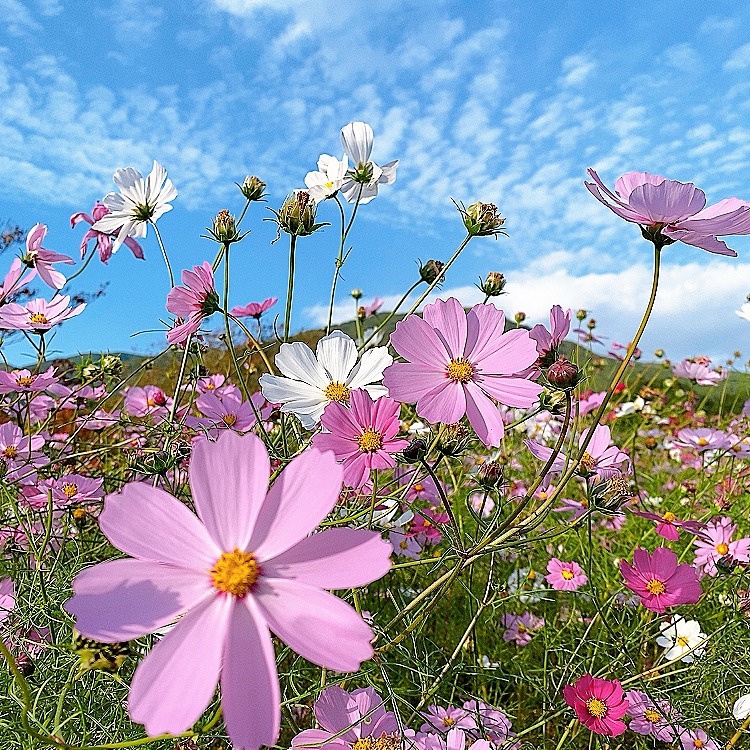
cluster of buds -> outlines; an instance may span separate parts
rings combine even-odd
[[[498,272],[489,272],[484,281],[480,280],[478,287],[487,297],[499,296],[505,293],[504,290],[506,284],[506,280],[503,274]]]
[[[444,275],[442,274],[442,270],[445,264],[438,260],[429,260],[424,264],[420,263],[419,272],[421,280],[429,284],[431,284],[437,281],[441,283],[444,279]]]
[[[506,234],[503,228],[505,220],[500,214],[496,205],[492,203],[488,203],[476,202],[465,208],[456,204],[461,215],[465,227],[470,236],[496,236],[499,234]]]
[[[318,229],[328,224],[326,223],[316,223],[317,204],[308,191],[302,190],[296,190],[286,198],[278,212],[271,209],[275,216],[275,220],[279,229],[293,236],[308,236],[312,234]]]
[[[260,201],[264,200],[266,183],[255,176],[247,176],[241,185],[237,184],[240,190],[248,202],[256,201]]]
[[[100,356],[97,362],[90,360],[80,363],[79,368],[80,379],[84,381],[91,381],[101,379],[115,378],[121,375],[123,368],[123,363],[119,356],[115,355],[104,354]]]

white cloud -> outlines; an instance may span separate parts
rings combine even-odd
[[[724,69],[730,71],[744,70],[750,66],[750,43],[741,46],[734,51],[726,61],[724,64]]]
[[[3,29],[10,35],[17,36],[39,28],[38,24],[34,19],[32,14],[20,0],[0,0],[0,17],[3,21]]]
[[[564,74],[560,81],[563,86],[577,86],[587,81],[596,69],[596,62],[588,56],[583,54],[566,57],[562,62],[562,67]]]
[[[700,56],[695,48],[690,43],[682,43],[671,46],[664,51],[664,55],[667,65],[680,71],[691,73],[697,72],[702,67],[702,62]]]

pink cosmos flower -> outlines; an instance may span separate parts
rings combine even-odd
[[[580,566],[575,561],[567,562],[563,562],[556,558],[552,558],[547,565],[548,574],[544,577],[553,589],[558,590],[574,591],[587,583],[588,579]]]
[[[23,305],[16,303],[10,303],[0,308],[0,328],[12,330],[29,330],[39,334],[43,333],[66,320],[80,314],[86,308],[86,303],[82,303],[73,308],[69,307],[70,299],[69,295],[57,296],[50,303],[40,298],[34,299]]]
[[[701,453],[710,450],[724,450],[731,447],[731,442],[727,434],[721,430],[716,430],[709,428],[699,428],[695,429],[685,428],[678,431],[675,442],[674,440],[675,445],[686,448],[692,448]]]
[[[528,408],[534,403],[542,389],[541,385],[515,375],[533,365],[538,356],[534,340],[530,338],[528,331],[517,329],[504,333],[505,314],[492,304],[477,304],[466,314],[457,298],[450,299],[425,306],[422,317],[411,315],[398,323],[390,339],[392,346],[407,362],[395,362],[385,370],[383,382],[392,398],[405,403],[416,403],[417,414],[431,422],[455,423],[466,415],[480,440],[487,446],[498,446],[505,432],[502,416],[494,401],[513,407]]]
[[[98,252],[101,261],[106,265],[113,253],[112,249],[114,236],[118,235],[121,228],[120,226],[110,233],[89,228],[83,237],[80,246],[82,260],[88,251],[88,244],[91,239],[95,240],[95,248]],[[110,210],[97,200],[90,215],[83,212],[74,213],[70,218],[71,228],[83,221],[92,226],[106,215],[110,214]],[[123,242],[132,252],[136,258],[144,259],[144,253],[139,243],[131,237],[126,237]]]
[[[641,548],[635,549],[632,566],[625,560],[620,560],[620,568],[626,587],[641,597],[641,604],[648,609],[661,614],[668,607],[696,603],[700,598],[702,591],[696,571],[692,566],[678,563],[677,555],[670,549],[663,547],[657,547],[652,554]]]
[[[434,480],[429,475],[425,476],[419,476],[416,468],[411,467],[397,466],[394,475],[398,482],[399,488],[408,487],[408,489],[403,497],[404,502],[410,504],[417,501],[424,502],[434,506],[440,505],[441,499],[438,488]],[[445,487],[441,481],[441,485],[444,491]]]
[[[219,309],[219,298],[214,285],[213,270],[210,262],[204,261],[203,265],[193,267],[193,271],[187,270],[182,270],[182,282],[184,286],[176,286],[168,293],[166,305],[168,311],[180,318],[183,322],[170,329],[167,334],[167,339],[170,344],[181,344],[199,329],[204,318],[210,316]]]
[[[400,428],[399,416],[400,404],[389,397],[381,397],[374,401],[365,390],[357,389],[350,392],[350,407],[332,400],[326,407],[320,422],[329,433],[318,433],[313,437],[312,445],[322,451],[333,451],[337,459],[342,462],[344,473],[344,484],[357,489],[367,482],[373,469],[390,468],[396,466],[393,454],[408,446],[408,440],[395,438]]]
[[[555,360],[557,348],[569,332],[572,313],[571,308],[564,313],[560,305],[554,305],[550,311],[550,331],[542,324],[535,325],[528,334],[536,343],[540,366],[547,366]]]
[[[627,715],[631,718],[629,729],[641,735],[652,736],[657,740],[664,742],[672,742],[681,728],[676,724],[680,717],[667,700],[660,700],[652,701],[645,692],[632,690],[625,693],[628,704]]]
[[[389,540],[393,548],[393,552],[396,556],[405,557],[416,560],[421,557],[422,546],[416,537],[408,533],[401,527],[395,527],[389,531]]]
[[[622,344],[613,341],[611,348],[608,354],[613,357],[623,362],[625,354],[629,348],[630,344]],[[637,360],[641,358],[642,354],[642,350],[636,346],[629,364],[633,364],[633,360]]]
[[[372,688],[357,689],[350,693],[338,686],[324,688],[313,708],[315,717],[321,728],[305,730],[292,738],[292,748],[306,746],[323,747],[332,750],[350,750],[355,746],[370,745],[365,741],[370,738],[378,739],[383,735],[395,737],[399,732],[399,726],[394,713],[386,711],[382,697]]]
[[[450,521],[447,513],[436,508],[427,508],[416,513],[411,525],[409,533],[417,537],[422,544],[438,544],[442,539],[442,533],[438,527],[446,524]]]
[[[598,344],[604,346],[606,345],[607,336],[595,335],[592,330],[589,330],[581,328],[577,328],[572,331],[578,335],[578,342],[581,343]]]
[[[55,375],[55,367],[49,367],[44,373],[34,374],[30,371],[26,369],[8,371],[0,370],[0,394],[11,393],[37,393],[48,389],[60,381]]]
[[[722,750],[723,745],[715,740],[709,738],[706,732],[701,729],[697,729],[691,730],[683,729],[680,733],[680,740],[683,750]]]
[[[9,578],[0,580],[0,624],[4,621],[13,610],[15,606],[15,590],[13,580]]]
[[[503,640],[507,642],[513,641],[520,646],[525,646],[530,642],[535,631],[544,626],[544,620],[529,612],[525,612],[524,614],[520,615],[505,613],[500,621],[506,629],[503,635]]]
[[[672,370],[674,376],[693,380],[699,385],[715,386],[720,382],[728,377],[729,371],[725,370],[716,371],[709,368],[706,364],[685,359],[673,367]]]
[[[270,462],[261,439],[228,431],[215,442],[197,442],[190,463],[190,481],[197,517],[178,499],[145,483],[128,483],[120,494],[108,495],[98,525],[113,545],[133,558],[106,562],[81,571],[73,583],[74,597],[65,604],[81,634],[107,643],[139,638],[179,619],[138,667],[132,681],[128,703],[131,719],[145,724],[148,735],[187,732],[208,706],[220,679],[224,722],[233,745],[249,750],[277,743],[280,720],[280,698],[275,656],[269,629],[310,662],[341,672],[355,671],[373,654],[371,630],[349,605],[322,589],[357,588],[383,576],[390,567],[390,547],[377,533],[347,528],[331,529],[308,536],[337,504],[343,473],[331,454],[310,449],[290,462],[269,490]]]
[[[174,400],[167,396],[161,388],[151,385],[143,386],[134,386],[128,389],[125,395],[124,408],[125,412],[135,417],[148,417],[163,418],[167,416]]]
[[[495,747],[500,745],[515,734],[512,730],[512,725],[510,720],[502,710],[495,708],[481,701],[471,700],[464,702],[463,709],[469,713],[475,725],[467,729],[467,734],[477,740],[489,739]]]
[[[243,400],[238,388],[231,391],[208,391],[200,395],[196,402],[196,406],[207,419],[190,417],[186,420],[188,425],[195,429],[201,428],[208,429],[214,438],[218,435],[217,431],[229,429],[239,432],[245,432],[251,429],[257,422],[256,413],[267,413],[266,403],[264,398],[260,392],[253,393],[249,401]]]
[[[655,532],[661,537],[670,541],[679,541],[679,530],[683,529],[693,534],[698,534],[705,526],[703,523],[691,520],[683,521],[679,520],[672,511],[667,511],[662,515],[651,512],[640,511],[630,508],[633,514],[656,522]]]
[[[420,729],[421,732],[437,732],[444,734],[448,732],[452,729],[473,729],[475,726],[474,718],[464,709],[451,706],[445,708],[435,705],[430,705],[427,711],[421,713],[425,720]]]
[[[584,674],[572,685],[566,685],[563,691],[564,698],[567,704],[575,710],[578,720],[590,730],[598,734],[609,736],[618,736],[626,730],[626,724],[621,720],[628,708],[628,701],[618,680],[611,681],[594,677],[589,674]]]
[[[86,477],[76,474],[68,474],[54,481],[52,488],[52,494],[57,506],[61,507],[76,503],[88,503],[99,500],[103,495],[102,483],[103,479]]]
[[[365,318],[370,317],[376,314],[380,309],[384,303],[384,300],[376,296],[373,300],[369,305],[363,307],[364,313]]]
[[[591,394],[583,398],[583,393],[578,405],[578,412],[580,416],[587,414],[594,411],[599,408],[606,395],[606,391],[595,393],[588,393]]]
[[[605,425],[596,425],[593,436],[580,462],[580,469],[587,474],[595,476],[597,481],[631,472],[631,465],[629,456],[614,445],[611,436],[610,428]],[[552,456],[553,448],[525,439],[525,444],[536,458],[545,462]],[[555,457],[549,473],[555,473],[563,471],[568,460],[564,454],[560,453]],[[582,445],[589,431],[587,427],[581,434],[578,445]]]
[[[694,542],[696,549],[696,555],[693,564],[701,569],[702,573],[711,576],[717,576],[716,562],[721,558],[728,555],[738,562],[750,562],[750,538],[741,538],[733,541],[732,539],[738,527],[729,517],[721,517],[706,525]]]
[[[57,290],[61,289],[66,284],[66,277],[60,272],[54,269],[53,264],[58,263],[75,264],[74,260],[68,256],[60,254],[42,247],[42,243],[47,232],[47,225],[37,224],[28,232],[26,239],[26,255],[23,262],[31,268],[35,268],[40,278],[50,287]]]
[[[736,257],[736,252],[730,249],[717,236],[730,235],[742,235],[750,233],[750,203],[734,198],[729,198],[707,207],[705,193],[692,183],[684,183],[644,172],[630,172],[617,179],[613,192],[606,187],[592,168],[587,172],[594,182],[584,182],[591,194],[616,214],[627,221],[639,224],[644,232],[667,243],[678,241],[701,248],[713,253]]]
[[[89,414],[80,416],[76,421],[76,424],[83,427],[88,430],[96,431],[101,430],[116,424],[119,422],[121,413],[119,409],[110,413],[103,409],[99,409]]]
[[[467,498],[469,506],[482,518],[487,518],[492,515],[495,507],[495,502],[490,496],[483,492],[477,492],[479,493],[474,493]]]
[[[4,303],[8,297],[18,291],[36,276],[36,270],[32,269],[26,277],[22,279],[24,271],[22,263],[19,258],[15,258],[11,264],[10,268],[4,279],[2,286],[0,286],[0,304]]]
[[[252,317],[259,321],[263,313],[276,304],[279,299],[275,297],[270,297],[259,303],[252,302],[245,306],[235,306],[230,310],[230,314],[235,317]]]
[[[5,477],[10,481],[17,481],[32,480],[35,474],[35,468],[47,462],[47,458],[40,452],[45,443],[44,437],[37,434],[30,437],[24,435],[22,429],[10,421],[0,425],[0,461],[5,464],[6,472]]]
[[[222,392],[222,389],[230,389],[239,391],[236,387],[228,383],[225,386],[226,380],[224,374],[213,374],[199,379],[196,383],[196,387],[199,393],[216,392]],[[185,390],[190,389],[191,385],[185,385]]]
[[[731,445],[730,450],[733,455],[739,458],[750,458],[750,436],[740,437],[738,435],[730,434],[728,436]]]

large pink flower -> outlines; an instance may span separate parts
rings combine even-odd
[[[319,433],[313,437],[313,446],[323,451],[331,450],[344,467],[344,484],[357,489],[367,483],[372,469],[392,468],[396,465],[392,454],[408,446],[408,440],[395,438],[400,428],[399,416],[400,404],[388,397],[382,397],[374,401],[367,392],[361,389],[350,391],[350,407],[332,401],[326,406],[321,421],[329,433]]]
[[[504,334],[504,313],[491,304],[477,304],[467,314],[456,298],[425,306],[422,318],[411,314],[398,323],[390,339],[392,346],[408,362],[397,362],[385,369],[383,382],[392,398],[405,403],[416,403],[417,414],[431,422],[455,423],[466,415],[481,441],[489,446],[498,446],[504,434],[504,425],[501,414],[494,401],[513,407],[526,408],[534,403],[542,389],[541,385],[515,375],[534,364],[538,356],[536,343],[526,330],[516,329]]]
[[[651,238],[660,236],[662,241],[673,242],[678,241],[699,247],[713,253],[736,257],[737,253],[729,248],[717,236],[750,234],[750,203],[734,198],[729,198],[707,207],[705,193],[692,183],[684,183],[644,172],[630,172],[620,177],[615,184],[614,192],[607,188],[593,169],[589,169],[588,174],[595,182],[585,182],[586,187],[598,200],[619,216],[627,221],[639,224]]]
[[[608,736],[618,736],[626,731],[626,726],[622,719],[628,709],[629,703],[619,682],[596,678],[589,674],[584,674],[572,685],[566,685],[563,692],[566,703],[575,710],[578,719],[582,724],[595,733]]]
[[[5,328],[11,330],[31,330],[38,334],[43,333],[66,320],[80,314],[86,308],[86,303],[81,303],[72,309],[69,305],[71,298],[67,295],[55,297],[50,303],[41,298],[34,299],[23,305],[16,303],[9,303],[0,308],[0,328]]]
[[[196,444],[190,464],[190,481],[197,517],[178,499],[146,483],[128,483],[120,494],[108,496],[99,523],[112,545],[135,558],[108,561],[82,571],[73,582],[74,597],[65,604],[81,634],[108,643],[142,637],[176,621],[167,634],[157,642],[135,672],[128,697],[131,719],[144,724],[149,735],[185,733],[207,708],[220,679],[224,722],[235,748],[247,750],[277,743],[280,719],[280,694],[270,630],[310,662],[341,672],[354,671],[373,654],[371,629],[349,605],[323,590],[362,586],[385,575],[390,566],[390,546],[374,532],[339,527],[308,536],[337,504],[343,474],[332,454],[309,450],[291,462],[267,492],[271,464],[263,443],[255,436],[225,432],[216,442],[202,441]]]
[[[83,236],[80,247],[82,260],[88,249],[88,243],[93,239],[101,261],[106,265],[113,253],[112,249],[114,236],[118,235],[121,228],[117,228],[112,232],[101,231],[90,228]],[[71,229],[82,221],[92,225],[109,214],[111,210],[97,200],[90,215],[83,212],[77,212],[70,217]],[[132,252],[136,258],[144,259],[144,254],[141,245],[131,237],[126,237],[123,242]]]
[[[703,530],[697,537],[694,542],[696,550],[694,565],[700,568],[705,575],[716,576],[718,571],[716,564],[718,560],[727,555],[739,562],[745,563],[750,562],[750,538],[746,537],[732,540],[738,526],[728,517],[720,517],[707,524]]]
[[[170,344],[178,344],[184,342],[189,336],[197,331],[203,319],[219,309],[219,298],[214,285],[213,269],[209,262],[205,261],[202,265],[193,267],[192,271],[188,270],[182,270],[182,280],[184,287],[176,286],[169,292],[166,304],[167,310],[180,318],[183,322],[170,329],[167,335],[167,339]]]
[[[572,310],[568,309],[565,313],[560,305],[554,305],[550,311],[550,331],[542,324],[535,325],[530,332],[531,338],[535,340],[539,357],[539,365],[544,366],[549,365],[554,359],[557,348],[567,335],[570,329]]]
[[[30,267],[35,268],[40,278],[50,287],[57,290],[61,289],[66,284],[66,277],[60,272],[54,269],[53,264],[57,263],[74,264],[74,260],[66,255],[60,254],[42,247],[42,243],[47,232],[47,225],[37,224],[28,232],[26,240],[26,255],[24,262]]]
[[[620,569],[627,587],[639,596],[644,607],[658,613],[663,613],[667,607],[695,603],[699,600],[702,592],[696,570],[688,564],[678,564],[677,555],[670,549],[663,547],[657,547],[652,554],[641,548],[635,549],[632,567],[626,560],[621,560]]]

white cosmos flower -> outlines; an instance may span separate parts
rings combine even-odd
[[[735,701],[732,712],[735,719],[739,721],[743,721],[749,717],[750,717],[750,694],[746,694],[741,696]]]
[[[346,154],[341,161],[327,154],[322,154],[318,161],[318,171],[308,172],[304,181],[312,198],[318,202],[330,198],[342,187],[348,168],[348,158]]]
[[[151,173],[144,179],[140,172],[131,167],[117,170],[112,179],[121,192],[109,193],[103,199],[103,203],[111,212],[93,224],[90,229],[108,234],[118,233],[111,252],[116,252],[127,237],[146,237],[148,222],[156,220],[173,207],[168,203],[178,195],[163,166],[154,161]]]
[[[742,305],[740,310],[735,311],[738,316],[750,322],[750,301]]]
[[[378,195],[378,185],[395,183],[398,160],[379,166],[370,160],[374,139],[372,128],[368,124],[361,122],[353,122],[341,129],[341,140],[344,151],[353,165],[342,185],[341,191],[348,202],[355,202],[359,197],[359,202],[365,204]]]
[[[306,429],[314,429],[321,417],[326,405],[331,401],[348,402],[350,390],[365,389],[373,399],[387,395],[386,387],[376,384],[382,380],[383,370],[394,361],[386,347],[377,347],[364,352],[358,363],[357,358],[357,348],[353,340],[341,331],[335,331],[319,340],[315,353],[303,342],[282,343],[274,363],[283,376],[265,374],[260,379],[262,393],[269,402],[282,404],[281,411],[297,415]]]
[[[686,620],[680,615],[674,615],[666,622],[661,623],[660,628],[661,633],[656,639],[656,644],[665,648],[664,658],[669,661],[679,658],[684,662],[688,663],[701,656],[704,651],[703,647],[698,648],[708,637],[702,632],[700,624],[694,620]]]

